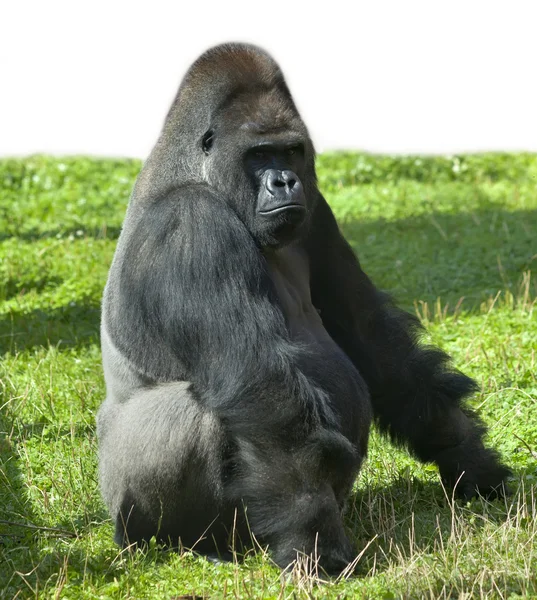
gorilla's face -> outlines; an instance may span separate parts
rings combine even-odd
[[[244,169],[250,181],[254,200],[250,230],[263,246],[280,246],[293,240],[305,218],[307,209],[305,192],[302,182],[304,171],[304,148],[301,143],[291,142],[277,142],[267,140],[248,149],[244,158]]]
[[[205,156],[204,174],[208,183],[223,193],[226,200],[246,226],[261,248],[276,248],[287,244],[298,237],[310,210],[304,183],[307,178],[307,166],[310,161],[311,146],[299,117],[285,106],[285,120],[281,118],[282,106],[263,105],[263,114],[246,106],[244,101],[222,109],[202,138],[200,148]]]

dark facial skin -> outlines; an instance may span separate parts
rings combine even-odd
[[[245,191],[242,196],[231,198],[230,202],[255,239],[259,247],[266,249],[278,249],[299,238],[309,209],[303,182],[306,176],[306,148],[300,134],[257,133],[259,126],[250,122],[223,127],[216,125],[208,130],[202,138],[201,146],[211,173],[226,173],[219,182],[209,181],[211,185],[229,189],[231,180],[241,184],[236,188]],[[238,149],[236,138],[245,138],[245,130],[249,134]],[[229,148],[237,148],[238,155],[230,156]]]
[[[259,230],[263,231],[262,237],[266,240],[264,245],[271,247],[284,245],[293,239],[306,215],[306,199],[300,175],[304,170],[304,150],[302,145],[298,144],[289,145],[266,143],[249,149],[245,158],[245,168],[257,191],[257,199],[255,209],[255,222]]]

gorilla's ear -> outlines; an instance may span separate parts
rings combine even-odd
[[[214,139],[214,131],[211,127],[204,135],[201,143],[203,151],[206,155],[208,155],[213,145]]]
[[[303,460],[306,468],[312,473],[316,473],[318,478],[322,480],[330,479],[330,473],[340,473],[345,471],[349,472],[359,465],[360,457],[358,451],[355,447],[348,439],[338,432],[325,429],[321,429],[316,431],[310,436],[304,449]]]

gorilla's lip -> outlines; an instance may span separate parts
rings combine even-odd
[[[281,205],[276,207],[272,209],[258,211],[262,214],[267,215],[272,215],[281,213],[291,209],[305,211],[304,205],[299,203],[288,203],[290,204]]]

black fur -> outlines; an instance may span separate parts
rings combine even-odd
[[[216,47],[203,55],[188,71],[169,113],[160,138],[136,182],[104,295],[102,327],[103,361],[108,395],[98,414],[101,490],[116,524],[116,541],[121,544],[146,541],[151,537],[201,551],[226,553],[231,544],[247,543],[252,534],[263,544],[268,544],[277,563],[285,567],[301,552],[317,555],[326,571],[340,571],[354,556],[343,526],[341,511],[365,454],[371,418],[396,442],[407,446],[421,461],[436,462],[445,481],[465,497],[499,488],[509,472],[482,443],[483,426],[461,401],[475,390],[475,382],[449,367],[448,357],[440,351],[417,345],[418,321],[394,307],[389,298],[374,288],[341,235],[331,211],[316,187],[313,147],[277,65],[266,53],[252,46],[234,44]]]

